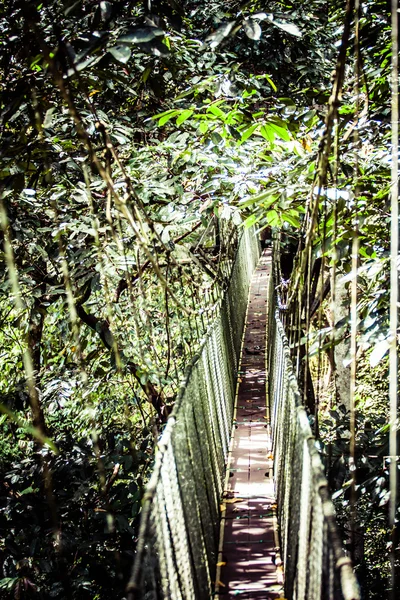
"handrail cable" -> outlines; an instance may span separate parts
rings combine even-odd
[[[136,556],[127,590],[127,600],[168,598],[175,600],[205,599],[211,595],[217,559],[219,527],[219,509],[222,493],[232,420],[238,361],[241,346],[250,277],[259,258],[259,243],[253,230],[243,230],[228,290],[222,303],[220,314],[209,329],[202,347],[187,369],[186,377],[159,443],[153,472],[144,497]]]
[[[351,559],[344,554],[335,519],[335,514],[323,468],[300,393],[291,358],[289,345],[280,316],[276,294],[276,272],[271,278],[269,297],[269,329],[267,346],[269,350],[269,395],[271,406],[273,438],[274,472],[277,494],[277,507],[280,530],[281,554],[284,563],[285,581],[285,598],[300,600],[312,599],[359,600],[360,596],[358,584],[353,572]]]
[[[225,465],[227,460],[238,357],[241,346],[249,278],[258,257],[258,247],[250,233],[245,231],[240,244],[228,293],[223,303],[220,316],[210,328],[199,356],[194,359],[188,369],[186,379],[158,446],[154,470],[144,498],[136,558],[127,591],[127,600],[203,600],[212,596],[217,559],[219,524]],[[350,557],[345,556],[335,520],[335,515],[321,461],[301,398],[290,356],[289,346],[279,314],[281,303],[277,297],[281,289],[276,285],[279,262],[275,254],[274,261],[275,276],[270,279],[267,350],[269,412],[272,420],[274,466],[281,551],[285,575],[285,598],[300,600],[359,600],[360,596]]]

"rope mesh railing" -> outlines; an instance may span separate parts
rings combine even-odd
[[[269,400],[271,408],[273,439],[274,471],[281,552],[285,575],[285,598],[292,600],[358,600],[360,595],[350,558],[344,554],[335,519],[335,514],[322,464],[301,398],[291,359],[289,346],[277,308],[276,285],[272,276],[270,282],[269,305],[268,363],[269,369]]]
[[[127,591],[128,600],[156,600],[161,599],[181,600],[206,599],[211,595],[217,559],[220,514],[219,509],[230,437],[238,363],[247,304],[249,281],[259,257],[259,243],[253,230],[244,230],[239,245],[229,287],[221,306],[220,314],[210,329],[198,357],[193,360],[187,372],[186,379],[158,446],[154,469],[144,497],[136,558]]]

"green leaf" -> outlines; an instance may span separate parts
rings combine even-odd
[[[213,114],[217,117],[224,121],[226,120],[227,116],[216,104],[212,104],[207,108],[207,112],[209,112]]]
[[[281,215],[282,219],[287,222],[291,225],[296,228],[300,228],[301,226],[300,221],[294,216],[293,215],[286,212],[282,212]]]
[[[157,38],[147,42],[141,43],[138,50],[145,52],[154,56],[160,56],[167,57],[170,52],[166,44],[164,44],[161,40]]]
[[[253,40],[258,40],[261,38],[262,32],[260,25],[258,23],[251,19],[245,19],[243,22],[243,27],[244,31],[248,38],[249,38]]]
[[[275,124],[276,123],[268,123],[269,127],[273,130],[275,134],[283,140],[286,141],[290,141],[291,137],[289,133],[286,129]]]
[[[179,114],[179,111],[175,109],[175,110],[168,111],[166,115],[165,113],[159,120],[158,125],[161,126],[162,126],[174,117]]]
[[[128,32],[117,39],[117,42],[121,43],[130,44],[134,44],[148,42],[152,40],[156,37],[164,36],[164,31],[156,27],[145,26],[143,27],[137,27],[132,29]]]
[[[279,196],[278,194],[271,194],[270,189],[260,194],[254,195],[240,202],[240,209],[246,208],[256,203],[261,204],[265,208],[267,207],[277,200]]]
[[[245,141],[258,129],[259,125],[258,123],[256,124],[254,124],[249,127],[242,133],[241,137],[240,142],[244,142]]]
[[[102,20],[106,20],[110,18],[112,14],[112,5],[110,2],[106,1],[101,1],[100,4],[100,8]]]
[[[263,137],[271,143],[273,143],[275,138],[275,133],[273,129],[268,125],[266,125],[268,124],[264,125],[260,128],[260,132]]]
[[[55,108],[51,108],[46,111],[45,116],[43,122],[43,127],[44,129],[48,129],[51,128],[54,113],[56,109]]]
[[[235,21],[231,21],[221,26],[215,31],[208,36],[205,41],[208,42],[211,48],[216,48],[231,32],[235,24]]]
[[[118,45],[113,47],[109,49],[110,54],[118,61],[124,64],[126,64],[129,60],[131,56],[131,50],[126,46],[122,45]]]
[[[267,220],[269,224],[273,227],[279,226],[280,224],[280,220],[278,212],[276,210],[272,209],[273,210],[268,211],[267,216]]]
[[[377,343],[370,355],[369,360],[371,367],[376,367],[387,352],[390,347],[389,339],[385,339]]]
[[[269,15],[268,17],[272,24],[288,33],[297,37],[302,37],[302,33],[298,27],[292,23],[286,21],[280,20],[275,20],[273,16],[274,15]]]
[[[202,134],[208,133],[207,132],[209,127],[207,121],[202,121],[199,126],[199,129]]]
[[[183,123],[192,116],[194,111],[189,109],[185,110],[184,109],[178,118],[177,117],[176,123],[177,125],[181,125]]]
[[[8,407],[3,404],[0,404],[0,413],[7,415],[10,420],[16,423],[23,430],[30,434],[38,440],[41,444],[49,447],[55,454],[59,454],[59,450],[51,439],[43,435],[41,431],[36,427],[31,426],[24,423],[15,412],[11,411]]]
[[[235,128],[229,125],[225,125],[226,131],[236,140],[241,140],[241,135],[239,131]]]
[[[12,578],[10,577],[6,577],[0,580],[0,589],[4,589],[9,591],[13,590],[13,589],[19,581],[19,577]]]
[[[146,83],[152,71],[152,67],[150,66],[149,66],[143,71],[142,76],[142,80],[145,84]]]
[[[211,135],[211,139],[212,141],[215,145],[219,145],[221,143],[223,139],[219,133],[214,131]]]
[[[176,109],[169,109],[167,110],[152,116],[151,118],[152,120],[156,120],[159,119],[165,115],[170,114],[174,112],[178,113],[179,111]]]
[[[277,88],[272,79],[267,75],[262,76],[265,78],[273,90],[273,91],[277,92]]]
[[[68,70],[67,75],[69,77],[74,76],[75,72],[79,72],[84,70],[85,69],[90,66],[94,66],[96,64],[103,58],[104,54],[102,52],[102,54],[94,56],[90,56],[87,58],[75,64],[72,68]]]
[[[31,486],[29,486],[29,487],[25,489],[20,492],[19,491],[20,495],[24,495],[28,494],[35,493],[40,490],[38,488],[34,488]]]
[[[243,226],[247,228],[250,228],[262,219],[264,215],[263,214],[256,216],[255,214],[251,214],[243,223]]]
[[[285,110],[286,114],[293,114],[296,110],[296,105],[292,99],[290,98],[279,98],[279,101],[283,104],[284,104],[286,108]]]

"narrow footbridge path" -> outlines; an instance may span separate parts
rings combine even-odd
[[[280,260],[267,249],[261,256],[257,237],[253,230],[243,230],[229,285],[218,316],[210,327],[199,354],[189,366],[173,411],[158,443],[154,469],[143,500],[140,527],[132,573],[126,592],[126,600],[229,600],[235,597],[247,600],[359,600],[359,593],[350,558],[344,554],[324,471],[299,390],[276,296],[279,276],[272,267]]]
[[[216,591],[220,600],[237,597],[244,598],[278,598],[283,596],[282,579],[278,548],[278,540],[276,528],[272,451],[271,428],[267,398],[265,349],[266,339],[268,284],[271,271],[271,254],[269,250],[265,250],[253,276],[250,286],[249,302],[245,327],[235,406],[233,429],[222,508],[220,547],[216,580]]]

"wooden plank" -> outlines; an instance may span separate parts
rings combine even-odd
[[[224,496],[221,505],[221,538],[215,596],[221,600],[233,598],[272,600],[283,596],[282,578],[276,528],[274,486],[272,476],[272,464],[269,416],[266,404],[265,344],[267,311],[266,305],[268,282],[271,270],[271,254],[267,249],[263,254],[251,282],[249,304],[242,353],[233,429]]]

